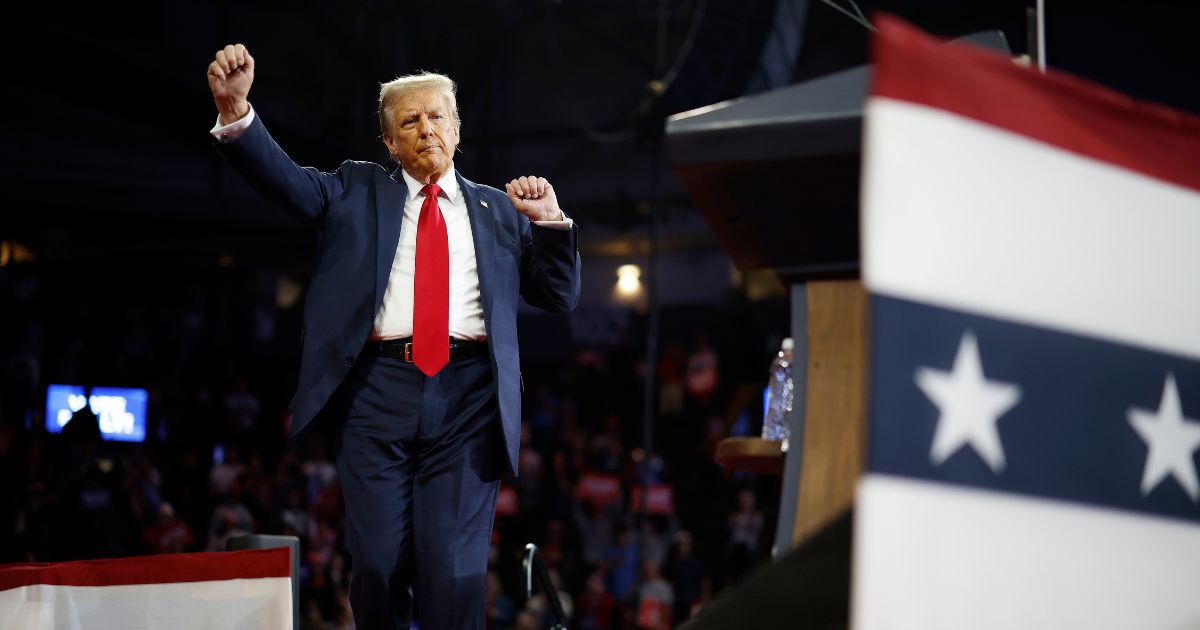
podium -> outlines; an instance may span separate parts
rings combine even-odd
[[[738,269],[772,269],[790,290],[792,335],[795,343],[793,370],[795,396],[791,425],[791,449],[782,459],[783,480],[775,551],[778,556],[808,539],[851,507],[854,485],[863,467],[867,346],[867,299],[858,278],[859,264],[858,192],[862,110],[868,87],[868,68],[863,66],[798,85],[673,116],[667,123],[667,143],[674,173]],[[757,473],[769,469],[770,454],[756,458],[748,454],[771,449],[747,438],[733,438],[717,447],[724,463]]]
[[[746,579],[742,586],[718,598],[688,628],[718,628],[730,623],[765,627],[782,616],[793,627],[845,627],[848,623],[851,535],[855,486],[865,466],[868,341],[868,299],[860,280],[859,187],[863,105],[868,94],[870,66],[860,66],[764,94],[725,102],[671,116],[666,127],[667,148],[675,175],[735,265],[742,270],[772,269],[790,291],[795,397],[791,419],[791,447],[779,467],[779,453],[751,438],[732,438],[718,446],[718,459],[729,466],[754,472],[781,472],[783,477],[773,563]],[[1009,53],[1001,31],[974,34],[960,40]],[[821,585],[817,590],[771,589],[777,582]]]

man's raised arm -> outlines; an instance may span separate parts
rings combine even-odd
[[[207,72],[208,83],[220,116],[220,124],[229,125],[246,116],[251,111],[247,97],[254,78],[254,60],[243,44],[226,45],[216,52],[214,61],[209,64]]]

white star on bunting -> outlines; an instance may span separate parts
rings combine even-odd
[[[1193,460],[1193,454],[1200,446],[1200,422],[1183,416],[1178,389],[1173,374],[1168,373],[1157,413],[1131,406],[1127,413],[1128,421],[1147,445],[1148,451],[1141,484],[1141,492],[1144,497],[1170,475],[1174,477],[1194,503],[1200,496],[1200,483]]]
[[[961,340],[951,372],[925,367],[917,368],[915,375],[916,384],[939,409],[938,423],[930,452],[931,463],[938,466],[965,445],[970,445],[996,475],[1005,468],[1005,456],[996,426],[997,420],[1021,399],[1020,387],[1014,384],[986,380],[983,373],[977,341],[973,333],[966,331]]]

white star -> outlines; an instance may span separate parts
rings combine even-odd
[[[1128,412],[1128,421],[1146,444],[1149,450],[1144,469],[1140,492],[1145,496],[1171,474],[1194,502],[1200,497],[1200,483],[1192,458],[1194,453],[1200,445],[1200,422],[1183,417],[1179,395],[1173,374],[1168,373],[1157,414],[1147,410],[1131,407]]]
[[[967,330],[962,337],[951,373],[922,366],[916,370],[915,381],[922,391],[939,408],[939,419],[930,452],[931,464],[939,465],[965,445],[969,444],[996,475],[1005,468],[1005,456],[996,427],[997,420],[1021,399],[1020,386],[984,379],[977,341],[973,333]]]

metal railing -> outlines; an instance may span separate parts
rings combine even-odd
[[[525,576],[524,587],[524,594],[526,601],[533,596],[535,571],[555,618],[555,622],[550,626],[551,630],[567,630],[566,619],[563,608],[558,596],[558,590],[551,580],[541,553],[537,545],[530,543],[525,546],[525,552],[522,562],[522,568]]]

